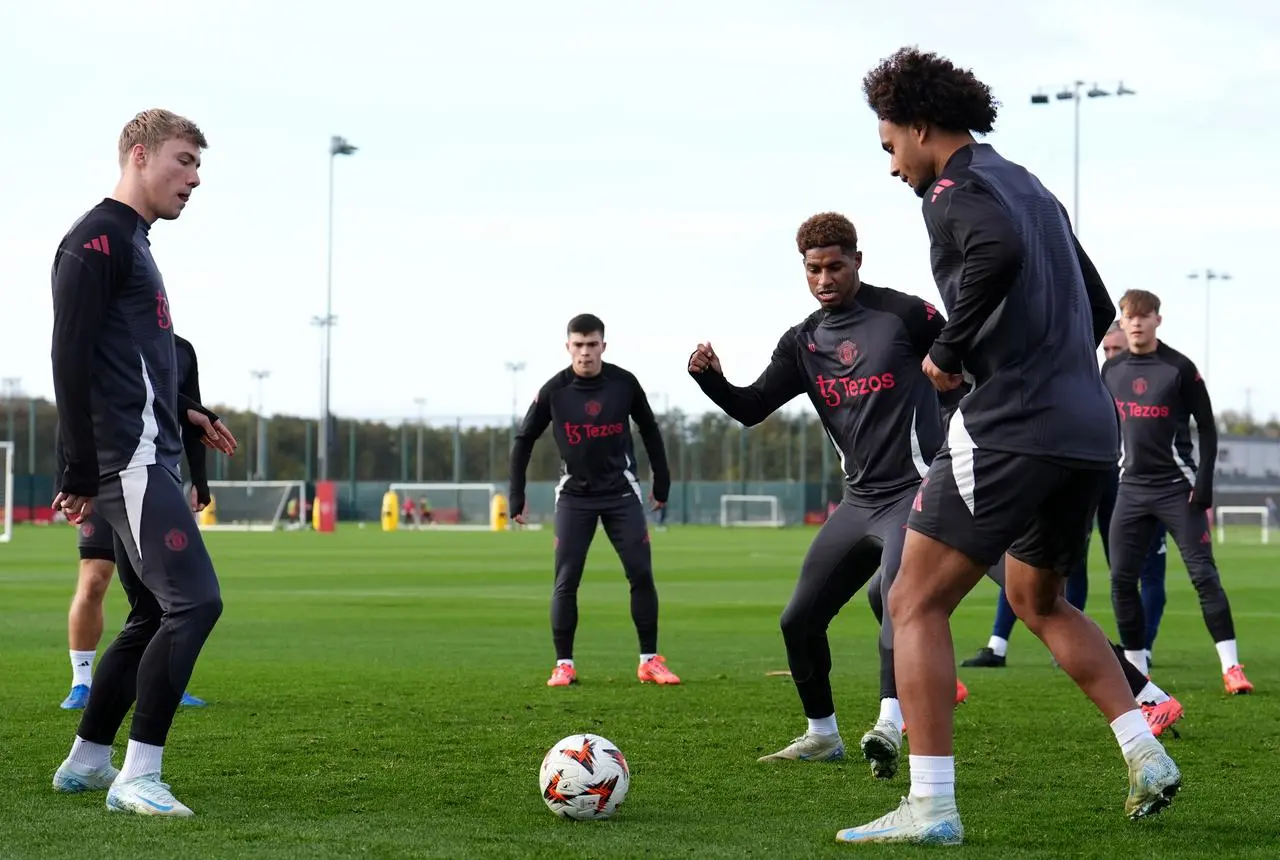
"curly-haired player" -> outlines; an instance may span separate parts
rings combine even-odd
[[[964,834],[955,802],[952,711],[955,666],[949,619],[957,604],[1006,550],[1006,594],[1019,617],[1109,720],[1129,768],[1128,816],[1135,818],[1159,812],[1180,788],[1181,773],[1148,727],[1102,630],[1062,597],[1062,580],[1080,557],[1110,470],[1120,454],[1116,408],[1099,375],[1095,352],[1114,316],[1114,306],[1095,268],[1077,242],[1063,206],[1033,175],[973,138],[993,129],[998,106],[988,86],[940,56],[905,47],[870,71],[863,82],[868,104],[878,117],[880,143],[890,157],[890,171],[922,197],[935,280],[950,318],[923,360],[923,370],[941,392],[972,382],[949,424],[946,447],[933,459],[910,512],[898,576],[889,596],[900,698],[911,733],[911,793],[896,810],[866,825],[839,832],[839,841],[960,844]]]

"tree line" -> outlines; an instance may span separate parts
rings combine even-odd
[[[839,462],[815,415],[779,414],[748,430],[717,411],[690,415],[674,409],[659,418],[674,479],[697,481],[820,481],[839,474]],[[501,482],[506,478],[512,431],[510,424],[480,426],[458,422],[450,425],[335,419],[330,477],[342,481],[370,481]],[[52,475],[55,469],[54,438],[57,418],[55,406],[45,399],[0,401],[0,440],[15,441],[15,474]],[[313,418],[277,415],[266,421],[265,473],[254,477],[276,480],[309,480],[315,477],[318,422]],[[247,411],[214,406],[242,445],[235,458],[209,454],[210,477],[243,481],[251,475],[257,462],[257,417]],[[1280,438],[1280,419],[1273,417],[1264,423],[1234,410],[1218,415],[1222,433]],[[560,462],[549,431],[536,445],[528,474],[531,481],[557,479]],[[636,433],[637,458],[642,481],[650,478],[648,455]]]

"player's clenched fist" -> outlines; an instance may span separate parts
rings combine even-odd
[[[720,362],[711,345],[708,341],[707,343],[700,343],[690,357],[688,368],[689,373],[701,373],[709,368],[717,373],[722,374]]]

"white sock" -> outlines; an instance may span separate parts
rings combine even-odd
[[[1236,640],[1232,639],[1215,643],[1215,647],[1218,653],[1224,674],[1230,669],[1239,664]]]
[[[1127,660],[1134,666],[1145,676],[1149,671],[1147,662],[1146,651],[1144,650],[1133,651],[1125,650],[1124,653]]]
[[[994,635],[990,637],[987,647],[997,656],[1004,657],[1007,655],[1008,641],[1005,639]]]
[[[574,666],[574,659],[557,659],[557,666],[564,665],[573,668]]]
[[[162,754],[164,747],[141,743],[131,739],[128,743],[125,759],[116,782],[122,782],[152,773],[158,774],[161,769]]]
[[[1149,703],[1157,705],[1169,700],[1171,697],[1152,682],[1148,681],[1144,687],[1136,697],[1136,701],[1140,704]]]
[[[68,759],[74,764],[86,770],[98,770],[110,764],[112,750],[110,746],[86,741],[76,735]]]
[[[641,654],[639,659],[641,664],[645,663],[656,656],[656,654]]]
[[[1110,723],[1123,756],[1128,761],[1137,749],[1155,741],[1154,737],[1140,709],[1136,708],[1123,714]]]
[[[909,755],[909,764],[911,780],[910,794],[916,797],[954,797],[955,770],[954,756],[931,756]]]
[[[895,698],[881,698],[880,710],[878,721],[886,721],[891,722],[901,731],[904,724],[904,719],[901,711],[899,699]]]
[[[73,686],[83,685],[87,686],[91,685],[94,660],[96,656],[96,650],[83,651],[69,650],[70,658],[73,671]]]
[[[835,713],[825,718],[808,718],[808,734],[829,736],[838,734],[838,728]]]

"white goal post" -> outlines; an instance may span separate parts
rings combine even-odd
[[[769,495],[740,495],[728,494],[720,496],[720,523],[722,527],[782,527],[785,523],[781,516],[778,496]]]
[[[399,527],[405,529],[428,529],[462,531],[487,531],[491,529],[493,497],[498,493],[497,485],[488,483],[465,483],[438,482],[434,483],[391,483],[387,491],[396,493],[399,509]],[[406,518],[404,511],[406,497],[413,502],[413,515]],[[424,515],[422,503],[425,499],[429,516]]]
[[[13,465],[14,443],[10,441],[0,441],[0,475],[0,543],[6,543],[10,541],[12,535],[13,519]]]
[[[1246,516],[1259,518],[1261,526],[1261,539],[1264,544],[1269,543],[1269,509],[1264,506],[1222,506],[1214,508],[1217,527],[1217,537],[1218,543],[1224,543],[1226,539],[1226,518],[1230,516],[1235,517]]]
[[[241,481],[213,480],[208,483],[213,501],[212,522],[206,522],[207,517],[197,517],[202,531],[249,531],[254,532],[304,529],[307,524],[307,490],[305,481]]]

